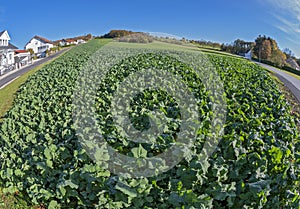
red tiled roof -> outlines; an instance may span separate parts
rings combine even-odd
[[[34,36],[34,38],[42,41],[46,43],[51,43],[53,42],[45,38],[38,36]]]
[[[29,51],[23,50],[17,50],[13,51],[17,54],[20,53],[27,53]]]
[[[52,42],[55,44],[59,44],[61,41],[61,40],[57,40]]]
[[[59,42],[63,41],[71,43],[81,39],[86,41],[91,39],[92,37],[92,35],[91,34],[87,34],[89,35],[75,37],[71,38],[64,38],[60,40],[53,41],[52,43],[57,44],[59,44]]]

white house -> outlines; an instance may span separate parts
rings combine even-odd
[[[33,50],[36,55],[41,55],[41,54],[46,52],[47,49],[50,49],[54,47],[54,46],[53,42],[45,38],[39,36],[35,36],[25,45],[25,49],[27,50],[29,49],[33,49]]]
[[[252,51],[250,50],[246,53],[245,54],[245,58],[251,60],[252,58]]]
[[[76,42],[77,45],[80,44],[86,43],[86,41],[82,39],[77,39]]]
[[[286,60],[286,64],[287,63],[293,68],[297,70],[300,70],[300,66],[298,64],[295,59],[291,58],[290,58]]]
[[[80,37],[68,38],[67,38],[59,40],[52,42],[55,44],[53,45],[60,46],[66,46],[75,45],[82,44],[86,43],[86,41],[84,38],[80,38],[85,36],[78,36]]]
[[[15,68],[18,69],[31,63],[31,57],[30,52],[29,52],[25,50],[17,50],[13,51],[15,52],[15,57],[14,55],[15,63]]]
[[[57,44],[61,46],[66,46],[78,44],[77,43],[75,40],[71,39],[63,39],[55,42],[59,43]]]
[[[11,40],[7,30],[3,30],[5,31],[0,32],[0,74],[2,74],[4,70],[12,68],[14,64],[14,50],[18,49],[17,48],[17,47],[11,44],[10,41]]]
[[[67,46],[68,45],[76,45],[77,43],[75,40],[71,39],[66,39]]]
[[[66,46],[67,45],[67,41],[64,39],[57,41],[59,46]]]

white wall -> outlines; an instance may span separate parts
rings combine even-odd
[[[9,35],[7,31],[5,31],[0,37],[0,46],[8,46],[10,39]]]
[[[25,47],[26,51],[27,50],[31,48],[33,49],[34,53],[41,53],[47,50],[48,49],[53,48],[53,44],[47,43],[46,44],[37,39],[33,38],[29,43],[28,42],[26,46]]]
[[[245,54],[245,58],[251,60],[252,58],[252,54],[251,50]]]
[[[13,65],[14,63],[14,50],[10,49],[6,49],[2,51],[0,57],[1,55],[0,62],[0,66],[6,66]],[[9,44],[10,39],[9,35],[7,31],[6,31],[1,35],[0,40],[0,46],[8,46]]]
[[[1,61],[0,66],[5,66],[14,64],[14,51],[12,50],[8,50],[10,51],[6,51],[4,54],[0,55],[1,57]]]
[[[0,37],[0,46],[8,46],[9,42],[9,40],[5,39],[1,39]]]
[[[8,52],[7,55],[7,64],[10,65],[14,64],[14,51],[10,52]]]
[[[29,43],[26,44],[25,49],[27,50],[31,48],[32,50],[33,48],[34,53],[38,53],[38,48],[41,44],[41,42],[39,40],[35,39],[31,39]]]

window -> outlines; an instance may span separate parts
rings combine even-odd
[[[9,60],[12,60],[12,54],[9,54]]]

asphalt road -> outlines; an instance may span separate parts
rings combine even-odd
[[[4,86],[20,76],[29,71],[46,62],[58,56],[67,50],[69,49],[64,49],[60,51],[47,57],[40,60],[28,66],[18,70],[15,70],[7,74],[0,76],[0,89]]]
[[[300,104],[300,80],[288,74],[273,67],[262,63],[259,63],[255,62],[265,68],[274,72],[275,72],[276,76],[284,83],[286,87],[290,89],[290,90],[294,95]]]

